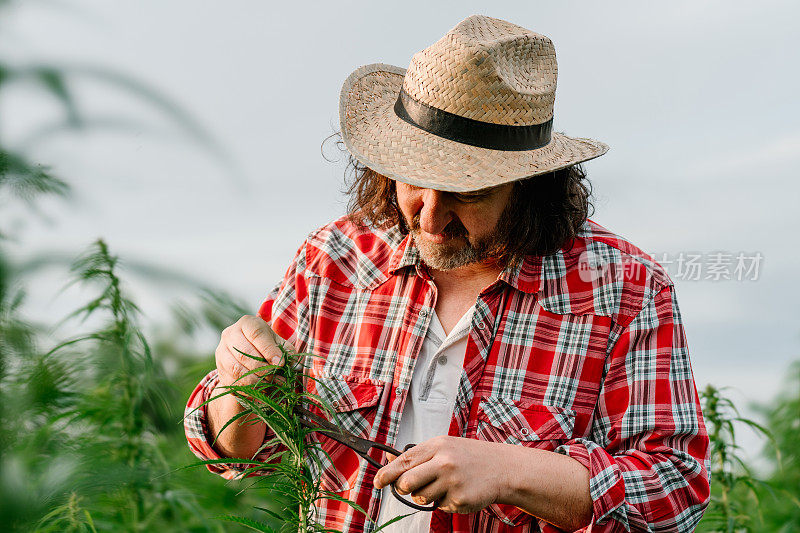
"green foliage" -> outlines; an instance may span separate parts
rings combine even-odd
[[[0,523],[5,531],[223,531],[210,517],[223,512],[246,507],[246,498],[236,498],[236,486],[224,486],[207,473],[169,472],[188,459],[180,418],[180,407],[202,372],[197,367],[198,354],[181,352],[172,347],[177,337],[157,340],[161,357],[155,358],[141,328],[138,308],[125,293],[118,272],[118,262],[101,239],[72,265],[73,282],[92,286],[98,293],[66,320],[98,325],[85,333],[54,344],[55,328],[30,322],[20,313],[25,300],[25,272],[13,264],[0,247]],[[65,194],[67,185],[44,172],[26,171],[35,167],[7,166],[0,182],[9,200],[35,201],[41,194]],[[225,297],[205,289],[201,308],[194,313],[193,331],[197,331],[213,317],[212,328],[242,308]],[[193,311],[183,305],[178,327]],[[175,326],[184,339],[191,333]],[[47,351],[40,346],[56,344]]]
[[[326,497],[336,498],[352,506],[366,515],[365,511],[354,503],[320,488],[320,476],[314,474],[322,469],[321,459],[323,452],[318,443],[308,437],[314,430],[303,425],[294,408],[314,404],[330,417],[335,417],[335,411],[320,397],[305,391],[306,365],[313,354],[294,354],[280,347],[283,353],[284,365],[269,365],[263,358],[257,359],[265,365],[242,376],[258,375],[258,381],[252,385],[234,384],[224,388],[224,392],[209,400],[232,394],[245,409],[223,426],[220,432],[232,424],[251,424],[257,421],[264,422],[272,431],[273,437],[262,445],[257,454],[264,450],[278,450],[263,461],[252,458],[242,476],[261,476],[260,481],[268,483],[272,496],[279,500],[278,511],[261,508],[280,527],[280,531],[306,533],[327,531],[316,519],[317,502]],[[227,515],[220,518],[238,523],[259,531],[277,531],[271,524]],[[243,356],[253,357],[240,351]]]
[[[62,196],[66,195],[69,189],[66,183],[50,174],[47,168],[30,162],[22,154],[4,151],[0,146],[0,192],[8,192],[11,196],[31,202],[38,196],[42,194],[53,194]]]
[[[293,412],[295,404],[314,401],[333,416],[320,399],[304,395],[303,355],[285,354],[290,364],[269,371],[283,379],[277,386],[231,387],[225,394],[235,394],[252,415],[269,424],[282,451],[268,462],[250,462],[248,472],[270,474],[257,479],[262,491],[249,490],[253,481],[226,483],[202,470],[178,468],[190,460],[180,420],[184,399],[209,368],[211,345],[190,351],[185,342],[205,329],[217,333],[245,313],[245,309],[217,291],[197,288],[186,276],[174,276],[168,281],[200,293],[200,307],[174,304],[175,322],[149,342],[139,309],[125,291],[118,260],[101,239],[72,266],[73,281],[94,288],[96,295],[72,314],[69,324],[79,320],[89,331],[60,341],[54,318],[41,311],[41,324],[25,318],[22,311],[31,269],[22,271],[0,247],[0,523],[3,531],[78,532],[119,531],[316,531],[315,506],[321,498],[341,499],[321,489],[309,466],[321,457]],[[732,402],[711,385],[702,392],[703,410],[711,438],[712,501],[700,525],[699,531],[800,531],[800,362],[789,371],[788,387],[760,410],[765,426],[740,416]],[[189,114],[151,88],[122,74],[84,65],[12,64],[0,57],[0,97],[12,83],[25,83],[58,104],[61,113],[30,140],[65,129],[78,130],[126,122],[86,116],[73,92],[73,80],[82,79],[126,93],[160,111],[206,151],[232,166],[226,155]],[[49,167],[36,161],[25,147],[0,138],[0,209],[20,200],[29,208],[44,196],[69,197],[70,186]],[[758,481],[742,459],[734,428],[743,423],[771,440],[777,450],[765,482]],[[3,16],[18,2],[0,0]],[[7,228],[0,227],[0,238],[7,237]]]
[[[26,284],[35,283],[36,268],[30,263],[16,264],[0,246],[0,523],[2,531],[223,531],[211,516],[247,508],[248,497],[238,497],[236,484],[226,486],[205,472],[170,471],[189,460],[181,423],[182,403],[199,379],[199,352],[185,350],[195,332],[207,327],[211,316],[219,322],[237,306],[224,296],[203,288],[205,301],[200,309],[183,306],[181,319],[195,315],[193,332],[177,326],[162,329],[154,353],[145,337],[137,308],[125,293],[118,272],[118,262],[101,240],[72,267],[75,282],[93,286],[99,293],[65,322],[75,331],[83,324],[89,331],[59,342],[57,319],[41,309],[36,315],[43,323],[35,323],[22,315]],[[62,114],[23,144],[0,138],[0,212],[20,201],[25,205],[22,216],[32,213],[43,195],[69,197],[70,187],[48,167],[37,162],[27,153],[32,141],[59,130],[95,128],[104,123],[85,115],[71,89],[77,77],[121,90],[147,102],[167,116],[208,152],[223,155],[209,135],[175,104],[147,86],[121,74],[86,66],[67,66],[48,63],[13,64],[0,57],[0,96],[13,82],[38,91],[58,104]],[[186,276],[172,276],[170,285],[187,288]],[[14,3],[0,2],[5,18]],[[0,227],[0,237],[8,238],[7,228]],[[199,349],[206,358],[211,346]]]
[[[750,419],[742,417],[733,402],[722,394],[721,389],[709,384],[701,393],[702,409],[710,440],[710,467],[712,498],[697,531],[717,531],[731,533],[741,531],[756,531],[763,523],[763,517],[757,512],[761,491],[766,486],[755,477],[751,469],[742,458],[742,450],[736,441],[736,424],[743,424],[769,439],[773,439],[770,433],[765,427]]]
[[[20,296],[2,302],[2,312],[3,399],[0,519],[11,531],[81,531],[108,530],[145,531],[154,528],[206,531],[220,530],[203,522],[206,517],[193,492],[167,475],[172,467],[164,452],[184,439],[176,429],[180,418],[174,409],[182,402],[177,390],[169,383],[162,365],[156,361],[139,327],[137,306],[125,295],[117,270],[117,258],[110,254],[104,242],[99,240],[90,251],[76,262],[73,271],[77,281],[94,285],[100,294],[76,311],[75,316],[102,322],[97,329],[62,342],[46,352],[37,349],[38,331],[13,314],[21,301]]]
[[[110,463],[124,481],[111,498],[129,503],[118,518],[131,529],[141,522],[148,523],[164,504],[149,497],[153,491],[151,474],[168,471],[168,466],[157,447],[155,436],[175,419],[170,406],[176,398],[159,365],[155,364],[148,344],[137,324],[138,310],[134,303],[122,292],[120,280],[116,272],[117,258],[111,255],[105,243],[101,240],[96,242],[92,250],[77,261],[72,269],[78,281],[97,285],[101,294],[73,313],[85,319],[93,315],[100,315],[107,321],[100,329],[63,342],[43,356],[52,360],[68,348],[81,349],[84,357],[80,379],[80,392],[71,409],[63,414],[71,427],[79,427],[95,435],[90,447],[97,456]]]
[[[800,456],[797,445],[800,440],[800,361],[793,364],[787,374],[786,387],[769,403],[755,407],[765,421],[763,425],[742,417],[731,401],[723,396],[717,388],[709,386],[702,392],[703,410],[711,442],[712,500],[697,531],[754,532],[764,531],[786,533],[800,530]],[[751,468],[741,458],[741,449],[736,443],[735,427],[737,423],[748,426],[767,439],[762,456],[767,459],[770,469],[761,479],[756,479]]]
[[[113,127],[132,131],[141,129],[142,125],[125,118],[89,117],[78,105],[71,86],[75,80],[86,80],[97,85],[104,85],[122,93],[126,93],[147,104],[173,122],[182,133],[202,148],[204,153],[211,154],[224,164],[227,169],[237,176],[239,172],[230,158],[211,135],[188,113],[175,102],[149,86],[121,73],[88,65],[60,65],[43,62],[19,65],[13,65],[0,60],[0,92],[13,83],[25,83],[37,88],[59,104],[64,116],[40,129],[28,140],[27,145],[47,136],[67,130],[85,130],[90,128]],[[42,166],[33,164],[24,157],[22,148],[11,149],[6,143],[0,143],[0,180],[2,180],[4,166],[7,173],[22,176],[41,173],[53,179]]]
[[[321,460],[325,455],[318,442],[309,436],[319,428],[301,424],[302,416],[295,411],[297,407],[307,408],[314,406],[329,419],[336,422],[336,411],[322,398],[307,392],[306,381],[313,378],[308,375],[307,368],[315,356],[307,353],[294,354],[280,345],[284,363],[280,365],[267,364],[263,358],[257,358],[238,350],[241,355],[260,361],[264,365],[241,376],[258,375],[257,383],[251,385],[235,384],[224,388],[222,393],[209,399],[206,403],[227,395],[233,395],[244,409],[221,428],[220,433],[231,424],[250,424],[260,421],[266,424],[273,436],[260,447],[255,457],[206,461],[202,464],[236,463],[240,461],[248,467],[241,471],[241,476],[260,476],[259,482],[266,482],[271,496],[277,499],[278,510],[258,508],[273,519],[269,523],[228,515],[219,518],[241,524],[258,531],[281,532],[311,533],[333,531],[319,523],[317,509],[318,503],[325,499],[337,500],[348,505],[372,521],[367,512],[354,502],[321,488],[321,478],[318,474],[324,466]],[[376,532],[409,515],[405,514],[397,517],[375,529]],[[271,454],[262,461],[257,457],[263,450],[271,450]],[[317,387],[325,387],[324,382],[316,381]]]
[[[759,510],[764,518],[764,530],[785,533],[800,531],[800,452],[797,447],[800,442],[800,361],[796,361],[791,366],[786,375],[785,387],[772,401],[757,408],[765,420],[765,425],[771,432],[779,455],[765,454],[770,460],[772,471],[767,480],[767,488],[762,491]]]

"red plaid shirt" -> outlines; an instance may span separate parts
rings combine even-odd
[[[707,460],[708,438],[702,417],[673,284],[662,267],[643,251],[588,219],[575,239],[552,256],[529,256],[519,267],[507,269],[478,296],[448,435],[540,448],[571,456],[589,469],[593,514],[592,531],[692,531],[709,499]],[[301,247],[284,278],[267,297],[258,314],[299,350],[324,356],[314,362],[311,372],[328,386],[312,390],[334,405],[344,428],[365,438],[394,444],[415,361],[430,323],[438,293],[411,239],[394,230],[364,230],[342,218],[312,233]],[[382,494],[371,485],[376,470],[349,449],[319,435],[322,447],[328,452],[321,475],[323,486],[357,503],[376,519]],[[477,513],[462,515],[433,512],[431,532],[554,532],[558,529],[512,506],[495,504]],[[187,407],[186,430],[191,450],[202,459],[220,458],[209,444],[204,409],[194,409],[207,398],[217,379],[213,370],[193,392]],[[375,526],[346,504],[328,499],[319,510],[319,518],[327,527],[356,532],[373,530]],[[239,473],[235,465],[217,465],[208,468],[230,479]]]

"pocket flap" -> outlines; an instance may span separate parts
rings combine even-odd
[[[328,403],[337,412],[345,412],[373,406],[378,403],[385,383],[368,378],[353,376],[338,376],[325,375],[317,377],[315,382],[316,394]]]
[[[481,428],[489,440],[500,442],[519,442],[564,439],[571,439],[575,423],[575,410],[533,402],[529,400],[516,400],[507,398],[491,396],[482,399],[479,405],[478,419],[490,424]]]
[[[369,438],[379,402],[386,383],[368,378],[357,376],[320,375],[315,377],[311,383],[310,390],[335,410],[335,423],[343,430],[363,438]],[[320,444],[319,463],[321,467],[321,485],[324,490],[339,492],[348,490],[356,483],[362,459],[353,451],[322,433],[312,433],[310,437]],[[317,407],[311,407],[324,417],[330,418],[330,413],[320,413]],[[312,460],[312,472],[317,473],[316,462]]]

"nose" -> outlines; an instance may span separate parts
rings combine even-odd
[[[442,233],[446,226],[454,217],[449,204],[446,193],[431,189],[422,189],[420,200],[421,204],[418,212],[420,228],[424,231],[431,234],[437,234]]]

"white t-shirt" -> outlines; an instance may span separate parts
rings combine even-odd
[[[404,406],[394,447],[401,450],[409,443],[420,443],[433,437],[448,434],[459,383],[462,373],[468,335],[475,307],[472,306],[447,336],[437,316],[434,313],[414,367],[410,389]],[[401,514],[416,513],[394,523],[382,531],[389,533],[427,533],[430,528],[431,513],[413,509],[398,501],[391,492],[391,487],[383,488],[378,521],[379,525]]]

